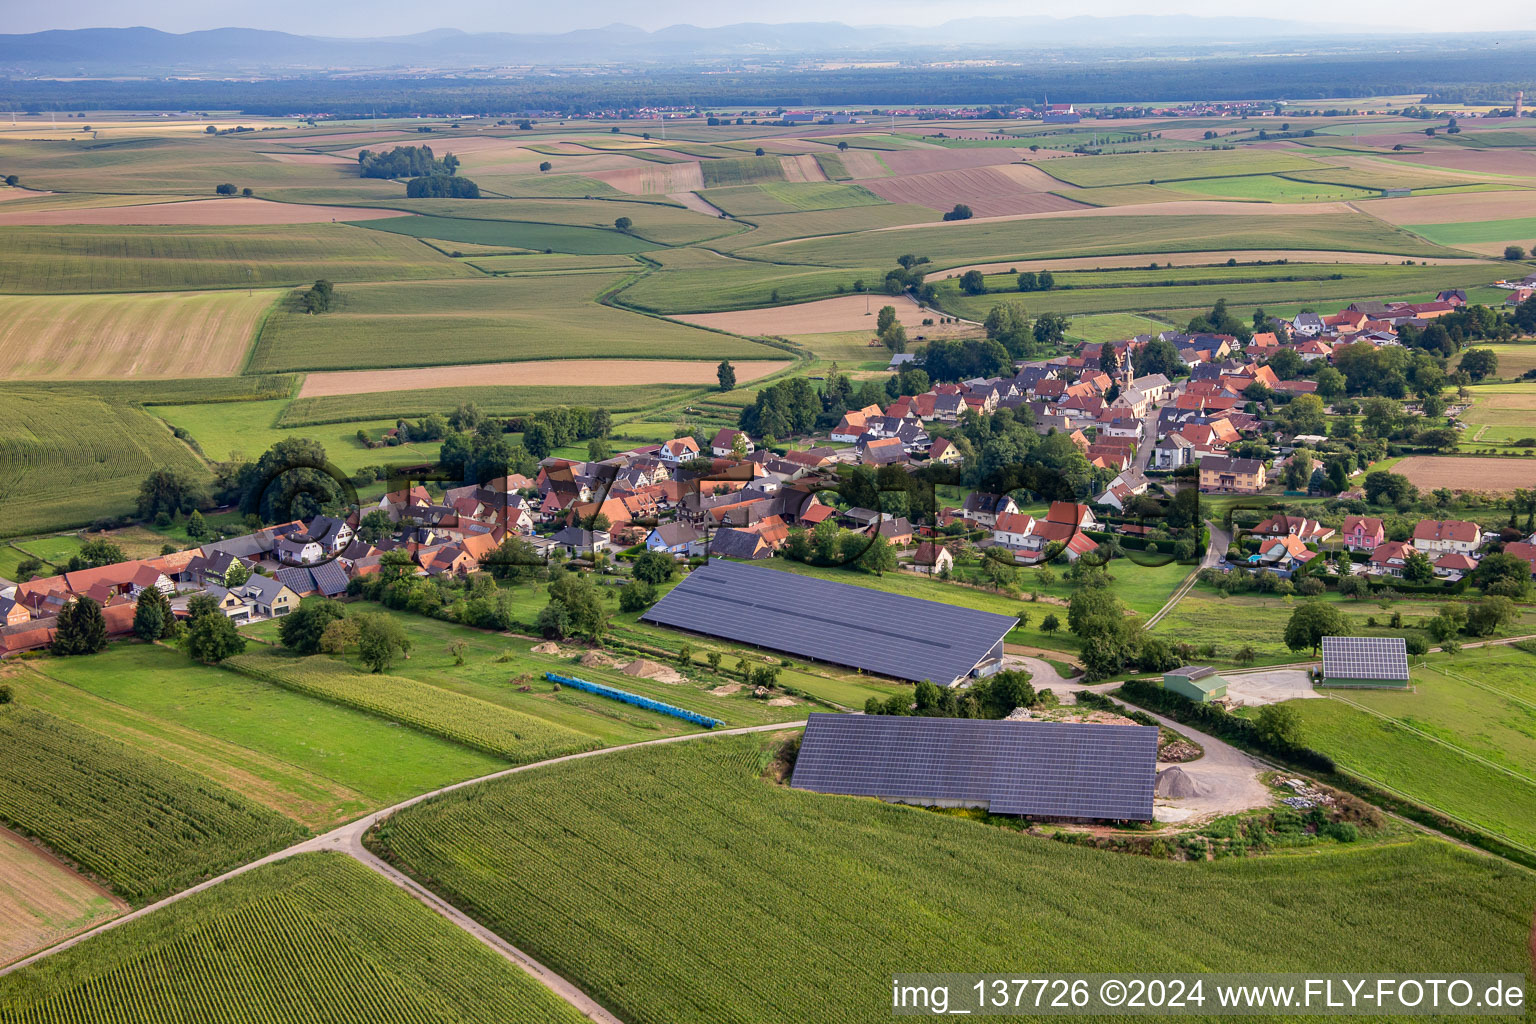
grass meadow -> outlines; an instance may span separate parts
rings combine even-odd
[[[1308,744],[1331,755],[1344,768],[1451,816],[1496,834],[1530,851],[1536,851],[1536,689],[1530,681],[1536,657],[1508,646],[1464,650],[1455,656],[1434,655],[1412,668],[1412,692],[1342,691],[1328,699],[1293,701]]]
[[[120,1024],[159,1024],[169,1006],[183,1011],[190,1019],[236,1021],[320,1021],[349,1024],[380,1020],[414,1024],[577,1024],[585,1018],[523,971],[374,872],[341,854],[313,853],[266,865],[0,980],[0,1005],[6,1006],[6,1019],[44,1024],[90,1024],[109,1019]]]
[[[497,278],[455,282],[352,285],[336,288],[331,312],[314,316],[283,307],[270,316],[250,359],[250,371],[360,369],[584,357],[749,358],[773,353],[753,342],[600,304],[596,297],[626,278],[616,274],[586,274],[555,283],[535,278]]]
[[[300,437],[314,438],[324,445],[328,460],[349,475],[364,466],[395,463],[415,464],[437,460],[439,442],[419,442],[388,448],[367,449],[355,438],[359,428],[376,437],[396,423],[396,416],[334,424],[287,428],[276,426],[290,405],[289,399],[251,402],[154,407],[153,412],[167,423],[188,432],[210,461],[229,461],[234,456],[254,461],[274,443],[287,438]]]
[[[709,189],[702,192],[702,196],[714,205],[736,216],[752,216],[880,205],[886,201],[861,186],[819,182],[796,183],[775,182],[763,184]]]
[[[380,233],[520,248],[542,251],[582,254],[612,254],[635,253],[662,247],[663,243],[655,242],[607,228],[508,220],[490,220],[425,215],[362,221],[357,225]]]
[[[256,227],[0,227],[0,293],[156,292],[161,291],[306,285],[322,277],[338,282],[435,279],[475,276],[474,270],[402,235],[337,224]]]
[[[699,385],[638,385],[584,386],[574,384],[557,386],[497,385],[427,388],[293,399],[281,410],[274,424],[281,429],[344,423],[349,436],[365,420],[363,426],[376,432],[381,421],[393,425],[392,417],[419,417],[434,412],[447,414],[466,402],[474,402],[487,414],[528,413],[563,405],[607,408],[611,412],[627,412],[683,398],[699,392]]]
[[[406,728],[376,716],[226,670],[199,665],[172,648],[120,642],[94,657],[46,659],[13,669],[9,679],[17,689],[19,705],[35,708],[142,751],[152,753],[314,829],[324,829],[373,809],[452,782],[494,772],[507,764],[502,759]]]
[[[1172,863],[1072,846],[910,807],[795,790],[764,779],[771,741],[761,737],[724,737],[623,752],[501,780],[415,806],[384,823],[372,843],[455,903],[635,1024],[786,1019],[849,1022],[888,1020],[889,992],[870,980],[915,962],[932,971],[986,971],[1006,962],[1014,972],[1250,970],[1258,954],[1269,971],[1525,970],[1536,880],[1522,870],[1427,839],[1371,847],[1315,847],[1305,855]],[[1169,932],[1201,936],[1198,944],[1152,940]],[[562,884],[579,863],[582,885]]]

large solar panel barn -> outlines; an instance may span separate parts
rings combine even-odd
[[[813,713],[809,718],[792,777],[793,787],[822,793],[877,797],[890,802],[987,808],[991,813],[1077,819],[1152,820],[1159,729],[1145,726]]]
[[[927,680],[946,687],[1001,666],[1003,636],[1017,623],[1015,617],[972,610],[757,566],[717,560],[696,570],[641,617],[646,621],[913,682]]]
[[[1410,680],[1405,639],[1401,637],[1324,637],[1321,644],[1323,664],[1321,685],[1330,687],[1381,688],[1408,688]]]

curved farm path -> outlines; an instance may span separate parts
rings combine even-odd
[[[371,853],[363,846],[363,837],[378,822],[417,803],[473,785],[548,766],[647,746],[688,741],[722,735],[735,735],[803,728],[805,721],[788,722],[678,735],[561,756],[510,768],[436,789],[368,814],[352,822],[249,863],[63,941],[0,969],[0,977],[70,948],[90,938],[144,916],[262,866],[305,853],[332,852],[350,856],[369,869],[375,871],[530,975],[589,1019],[604,1024],[624,1024],[576,986]]]

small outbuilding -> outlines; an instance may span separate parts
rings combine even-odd
[[[1163,679],[1165,689],[1169,690],[1196,702],[1209,703],[1227,695],[1228,682],[1209,666],[1184,666],[1165,673]]]

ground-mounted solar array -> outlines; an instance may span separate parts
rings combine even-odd
[[[1151,820],[1159,730],[1153,727],[1074,723],[811,714],[792,776],[794,787],[826,793],[877,797],[897,801],[986,807],[993,813],[1075,818]]]
[[[1405,638],[1400,637],[1325,637],[1322,641],[1323,673],[1324,680],[1362,680],[1407,682],[1409,678]]]
[[[718,559],[691,574],[643,617],[654,623],[741,642],[900,679],[950,685],[999,650],[1005,634],[1017,624],[1014,617],[967,609]]]

